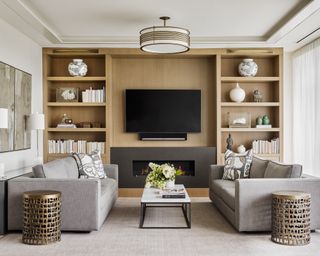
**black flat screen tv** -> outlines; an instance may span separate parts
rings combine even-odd
[[[126,89],[126,132],[149,133],[192,133],[201,132],[201,90],[157,90],[135,89]]]

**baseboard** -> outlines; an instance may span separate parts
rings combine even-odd
[[[143,192],[143,189],[141,188],[120,188],[119,191],[119,197],[141,197]],[[209,195],[209,189],[207,188],[187,188],[188,193],[190,197],[208,197]]]

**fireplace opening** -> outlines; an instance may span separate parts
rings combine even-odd
[[[172,165],[176,168],[174,169],[179,169],[183,172],[181,176],[195,176],[195,161],[193,160],[160,160],[162,161],[156,160],[147,160],[149,161],[143,160],[133,160],[133,176],[137,177],[140,176],[146,176],[152,171],[150,167],[149,168],[149,163],[152,162],[159,165],[167,163]]]

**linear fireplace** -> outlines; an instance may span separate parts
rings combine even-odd
[[[147,160],[149,161],[143,160],[133,160],[133,165],[132,163],[133,169],[133,176],[147,176],[149,172],[151,172],[152,171],[148,164],[151,162],[161,165],[162,164],[168,163],[172,165],[177,169],[183,170],[182,171],[182,175],[180,176],[195,176],[195,161],[193,160],[164,160],[160,161],[156,160]]]
[[[164,163],[172,163],[176,168],[180,166],[185,171],[185,175],[176,177],[176,184],[183,184],[187,187],[192,188],[207,188],[208,186],[210,164],[216,164],[216,147],[111,147],[111,164],[119,164],[119,188],[143,188],[145,183],[146,176],[149,171],[147,167],[149,162],[154,162],[159,164]]]

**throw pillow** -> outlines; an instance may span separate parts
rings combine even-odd
[[[85,176],[89,178],[102,178],[100,179],[106,178],[106,174],[105,174],[102,162],[99,151],[93,151],[91,154],[75,153],[73,155],[77,162],[78,163],[79,175],[81,177]]]
[[[225,162],[224,171],[222,179],[229,180],[234,180],[242,178],[248,178],[249,176],[250,168],[252,160],[252,150],[248,150],[247,152],[243,153],[235,153],[228,149],[225,153]]]
[[[250,178],[264,178],[266,168],[267,168],[269,161],[270,160],[260,158],[254,155],[252,159],[252,164],[250,170]]]
[[[301,165],[293,164],[292,165],[288,164],[284,164],[271,161],[268,164],[268,165],[265,172],[264,178],[297,178],[301,177],[302,173],[302,167]]]
[[[78,178],[78,167],[76,162],[74,158],[73,158],[69,156],[64,158],[58,159],[48,162],[43,165],[43,169],[44,177],[49,178],[67,179],[71,179]]]

